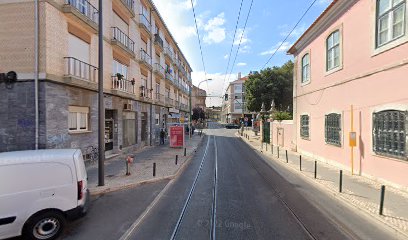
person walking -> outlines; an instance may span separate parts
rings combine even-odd
[[[164,129],[161,129],[160,134],[160,145],[164,145],[164,141],[166,133],[165,133]]]

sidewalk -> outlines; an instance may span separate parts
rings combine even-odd
[[[343,169],[343,190],[340,194],[339,189],[340,169],[329,164],[317,161],[317,179],[314,179],[314,169],[315,159],[302,156],[302,169],[300,172],[300,158],[299,154],[288,150],[288,163],[286,163],[286,150],[281,148],[279,151],[279,159],[278,156],[278,148],[273,145],[273,151],[269,143],[266,151],[266,144],[261,145],[260,136],[255,136],[252,131],[245,131],[242,139],[256,149],[260,151],[265,155],[269,157],[269,160],[278,162],[292,171],[302,175],[323,189],[327,190],[331,193],[338,199],[361,210],[362,210],[396,230],[408,238],[408,194],[390,186],[386,186],[385,193],[383,215],[379,215],[380,201],[380,194],[381,184],[372,180],[361,176],[353,175],[347,170]],[[246,136],[250,137],[247,140]]]
[[[88,185],[91,195],[96,195],[118,190],[133,187],[144,183],[158,181],[158,180],[174,178],[186,164],[185,164],[192,156],[204,137],[201,137],[197,134],[192,136],[191,141],[187,135],[186,137],[186,156],[184,156],[184,148],[170,148],[167,140],[165,145],[146,147],[139,151],[134,153],[134,162],[130,166],[131,175],[126,177],[126,165],[125,156],[119,156],[111,160],[105,161],[105,186],[98,187],[98,163],[96,162],[86,167],[88,178]],[[153,178],[153,163],[156,163],[156,176]],[[176,166],[175,162],[176,155],[178,155],[178,162]]]

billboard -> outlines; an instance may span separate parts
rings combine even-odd
[[[182,126],[170,126],[170,147],[176,148],[185,146],[184,145],[184,127]]]

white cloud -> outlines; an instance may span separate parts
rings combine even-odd
[[[300,26],[299,26],[293,30],[293,31],[290,36],[292,38],[296,38],[296,39],[300,37],[306,30],[307,29],[305,25],[304,24]],[[290,26],[286,24],[278,27],[281,31],[280,34],[282,37],[286,37],[289,34],[293,27],[288,27]]]
[[[330,4],[333,0],[319,0],[318,3],[322,5],[326,5]]]
[[[246,66],[247,64],[248,63],[241,62],[236,64],[238,65],[236,66]]]
[[[179,4],[186,9],[190,9],[192,8],[191,1],[189,0],[185,0]],[[197,4],[197,0],[193,0],[193,6],[195,7]]]
[[[234,41],[234,45],[239,45],[239,44],[241,40],[241,46],[248,44],[251,40],[248,37],[248,33],[249,29],[247,28],[246,28],[244,33],[244,30],[242,28],[238,28],[237,31]],[[241,38],[242,36],[242,40]]]
[[[276,52],[284,52],[288,50],[291,46],[292,45],[288,42],[286,42],[282,44],[282,42],[279,42],[276,44],[270,49],[260,53],[260,55],[270,55]]]
[[[204,20],[200,20],[200,24],[197,24],[204,29],[205,33],[203,39],[203,41],[207,44],[219,43],[223,41],[226,37],[226,31],[224,27],[223,27],[225,23],[225,16],[224,12],[222,12],[215,17],[210,19],[204,24],[203,25]]]
[[[227,54],[222,58],[227,59],[228,59],[229,55],[230,54]]]

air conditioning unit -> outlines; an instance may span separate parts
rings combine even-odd
[[[122,110],[127,111],[132,111],[133,109],[133,105],[129,103],[125,103],[124,105],[124,109]]]

